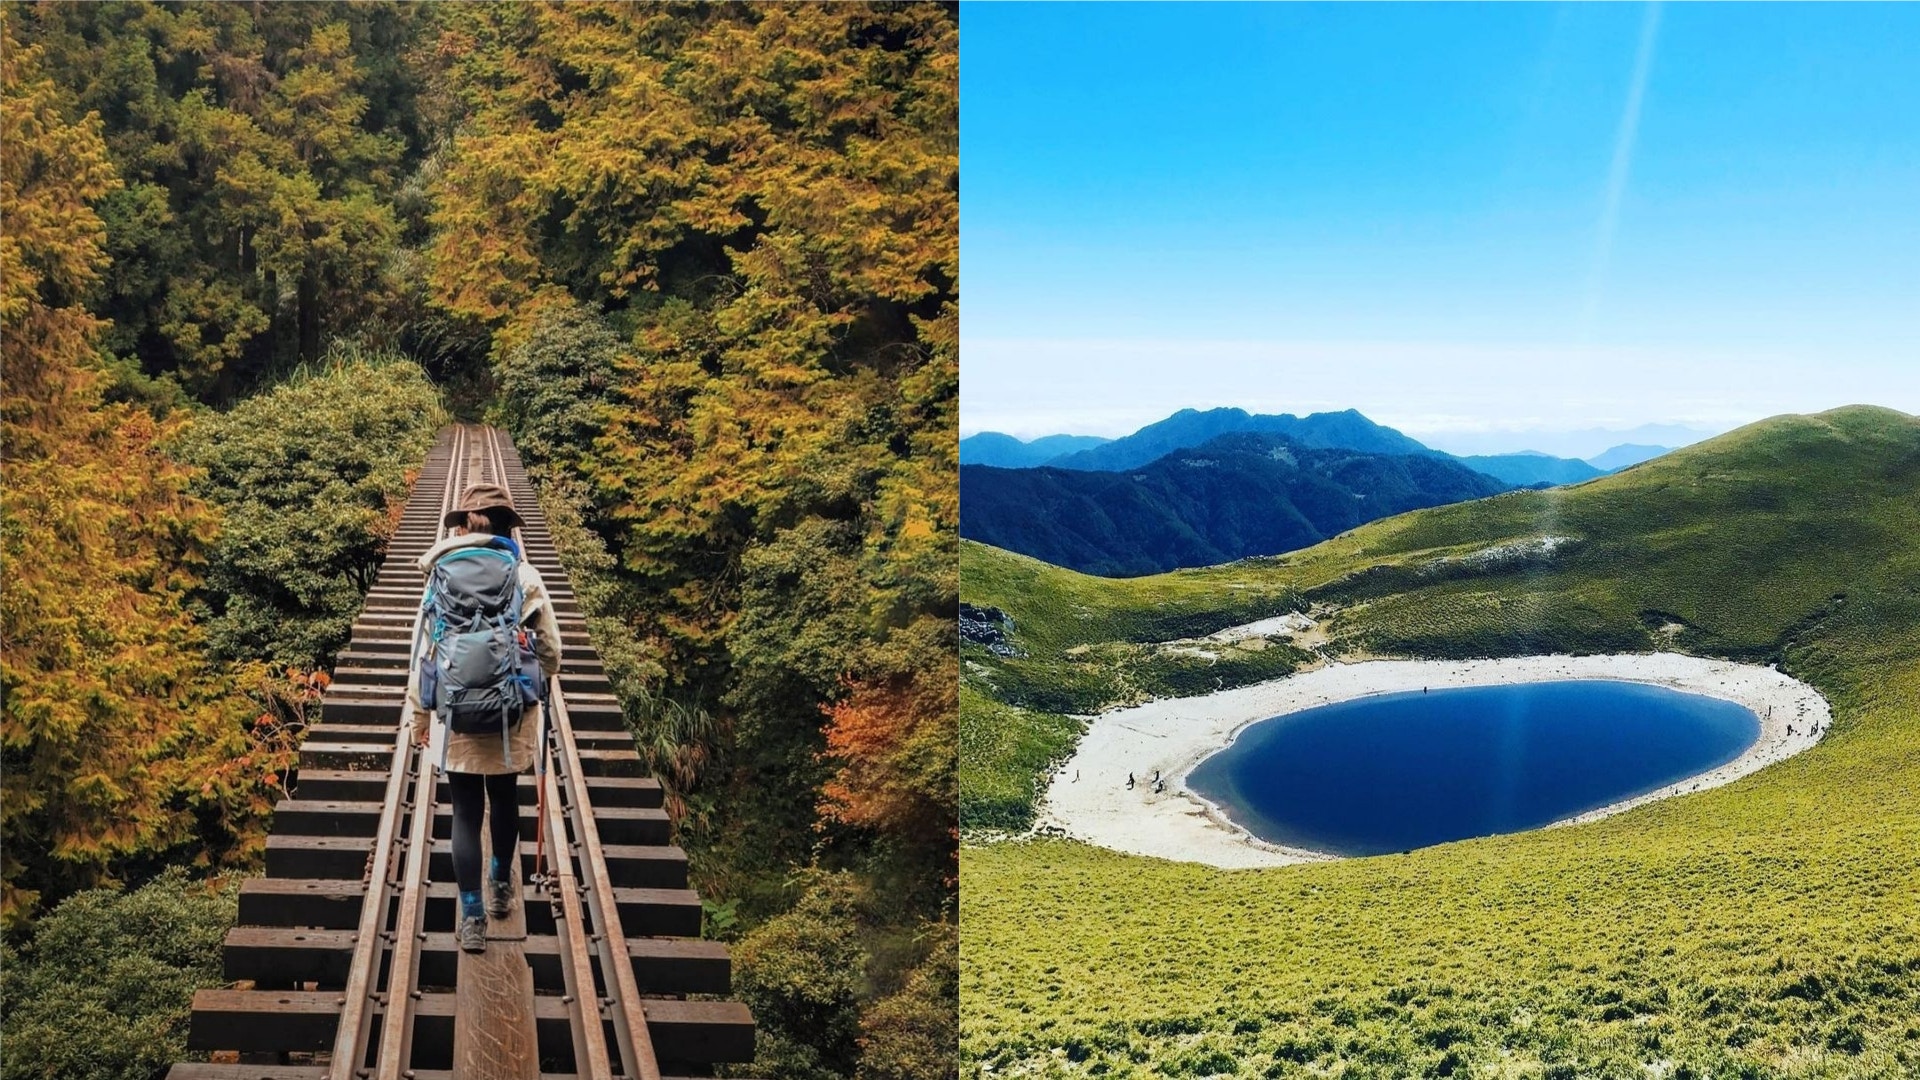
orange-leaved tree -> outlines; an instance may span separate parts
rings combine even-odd
[[[952,853],[955,847],[957,664],[953,650],[928,653],[918,670],[876,675],[864,680],[847,679],[847,695],[827,707],[826,756],[839,767],[823,788],[822,815],[830,820],[870,829],[892,839]],[[946,631],[929,619],[919,630]]]

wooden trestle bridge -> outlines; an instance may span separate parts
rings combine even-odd
[[[181,1063],[170,1069],[170,1080],[488,1080],[711,1075],[714,1064],[752,1060],[755,1029],[747,1007],[729,1000],[730,962],[724,945],[700,940],[700,898],[688,888],[686,854],[671,844],[659,783],[646,777],[523,469],[506,435],[488,427],[449,428],[431,452],[303,747],[289,797],[278,805],[266,852],[266,876],[243,883],[238,922],[224,943],[225,976],[246,989],[201,990],[194,998],[188,1048],[227,1052],[228,1063]],[[455,946],[450,799],[429,752],[412,747],[404,692],[423,583],[415,561],[442,536],[441,518],[462,488],[479,481],[506,485],[524,522],[516,536],[552,592],[563,640],[563,666],[553,685],[544,821],[534,774],[520,777],[520,878],[511,919],[491,922],[486,952],[465,954]],[[527,888],[542,832],[550,885]]]

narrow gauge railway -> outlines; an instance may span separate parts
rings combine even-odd
[[[199,991],[193,1002],[188,1048],[237,1055],[240,1063],[176,1063],[169,1080],[334,1080],[704,1076],[717,1064],[752,1060],[755,1029],[746,1006],[726,999],[732,972],[724,944],[699,940],[702,907],[688,884],[685,852],[672,845],[660,787],[643,769],[521,464],[504,432],[465,424],[446,431],[430,454],[306,741],[266,846],[266,876],[246,881],[224,950],[224,974],[239,988]],[[482,481],[506,485],[524,522],[515,535],[553,594],[564,649],[560,673],[552,682],[546,773],[519,777],[521,846],[513,914],[490,924],[486,951],[465,954],[455,946],[450,795],[430,751],[412,747],[404,692],[424,582],[415,561],[443,536],[442,518],[463,488]],[[547,881],[532,885],[537,838],[544,832]]]

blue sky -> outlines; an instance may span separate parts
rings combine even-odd
[[[1122,433],[1183,406],[1302,412],[1351,406],[1445,448],[1517,449],[1557,431],[1672,422],[1717,431],[1768,415],[1868,401],[1920,413],[1920,28],[1920,5],[1436,5],[968,4],[962,10],[962,431]]]

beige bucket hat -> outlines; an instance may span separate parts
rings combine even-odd
[[[497,511],[504,510],[510,519],[502,524],[509,528],[522,524],[522,520],[513,507],[512,498],[506,489],[497,484],[484,483],[468,486],[460,495],[453,510],[449,511],[443,518],[443,524],[448,527],[463,525],[469,512],[485,512],[498,523]]]

